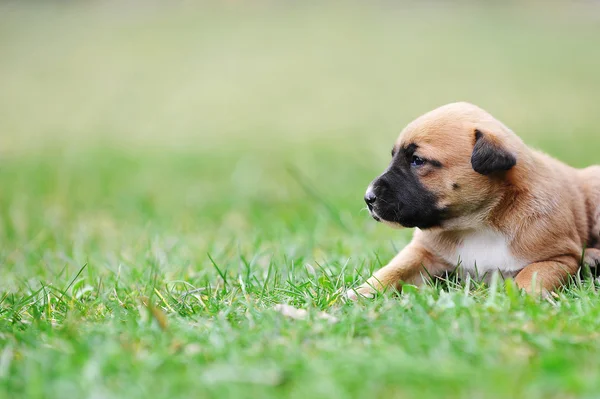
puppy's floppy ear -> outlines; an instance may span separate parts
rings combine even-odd
[[[472,166],[475,171],[483,175],[487,175],[501,171],[508,171],[516,165],[517,161],[516,156],[505,149],[502,146],[493,136],[487,135],[476,129],[475,132],[475,144],[471,159]]]

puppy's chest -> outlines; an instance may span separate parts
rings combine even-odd
[[[506,278],[514,275],[528,264],[527,262],[517,257],[513,254],[506,238],[500,233],[490,230],[482,230],[465,234],[454,248],[446,253],[445,260],[453,265],[459,265],[463,271],[472,275],[482,277],[496,271],[501,271]]]

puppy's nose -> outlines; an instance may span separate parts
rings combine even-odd
[[[376,196],[373,190],[368,190],[366,194],[365,195],[364,199],[367,204],[367,205],[371,205],[375,202],[376,198]]]

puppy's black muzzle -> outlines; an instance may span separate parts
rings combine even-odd
[[[399,224],[406,227],[415,227],[426,228],[433,227],[440,224],[442,216],[440,211],[437,207],[437,200],[434,194],[427,190],[410,170],[402,170],[398,168],[391,168],[372,182],[364,198],[371,215],[376,221],[386,221]]]

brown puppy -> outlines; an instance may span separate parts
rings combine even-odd
[[[474,277],[487,278],[497,270],[505,277],[514,277],[517,285],[529,292],[544,292],[555,289],[579,269],[585,248],[585,262],[592,265],[600,262],[600,166],[577,170],[541,153],[528,148],[516,134],[485,111],[469,103],[453,103],[438,108],[416,119],[402,131],[392,151],[392,160],[385,172],[371,183],[365,196],[372,218],[394,227],[416,227],[413,239],[389,264],[378,271],[363,285],[347,293],[349,298],[356,299],[358,295],[369,296],[389,286],[399,288],[402,283],[421,284],[427,276],[439,276],[460,266],[459,270]]]

